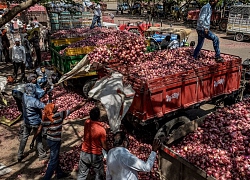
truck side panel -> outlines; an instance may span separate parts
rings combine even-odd
[[[135,116],[143,122],[145,122],[150,119],[162,117],[165,114],[181,109],[186,108],[190,106],[213,98],[222,95],[229,94],[239,89],[241,76],[241,59],[238,57],[233,57],[233,59],[224,63],[216,64],[211,67],[197,69],[189,72],[172,75],[153,80],[148,81],[141,86],[136,86],[136,88],[133,87],[136,92],[136,95],[132,104],[130,108],[129,112]],[[136,79],[137,82],[141,80]]]

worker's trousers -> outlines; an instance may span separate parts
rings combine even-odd
[[[209,30],[207,34],[206,35],[204,30],[197,30],[198,38],[198,43],[194,51],[193,57],[196,59],[197,58],[200,51],[203,46],[205,38],[213,41],[213,45],[215,52],[215,58],[219,58],[220,56],[219,39],[216,35]]]

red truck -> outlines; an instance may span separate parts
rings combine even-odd
[[[223,11],[226,13],[221,13],[221,11],[213,11],[211,18],[211,26],[219,26],[219,29],[223,31],[226,31],[227,27],[228,17],[228,11]],[[197,21],[199,16],[200,10],[198,9],[194,10],[192,10],[188,11],[187,19],[187,23],[191,26],[195,28],[197,24]]]
[[[150,129],[157,128],[158,130],[155,136],[166,142],[166,139],[171,142],[193,131],[202,123],[202,119],[195,117],[195,119],[191,120],[187,117],[181,115],[186,111],[204,104],[208,102],[218,102],[230,98],[237,100],[242,98],[244,87],[242,84],[242,59],[239,57],[230,55],[231,59],[223,63],[202,67],[177,74],[165,76],[157,79],[147,80],[142,80],[138,78],[129,77],[132,87],[136,91],[133,101],[125,119],[141,130],[143,126],[148,126]],[[202,170],[191,164],[176,154],[169,148],[163,144],[159,158],[159,168],[162,179],[181,180],[214,180],[214,178],[208,175]],[[114,70],[116,70],[116,66],[112,67],[112,64],[110,67]],[[172,172],[179,172],[173,174]]]

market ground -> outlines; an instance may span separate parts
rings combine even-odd
[[[34,180],[41,179],[42,175],[41,174],[42,170],[46,168],[40,161],[39,163],[36,153],[33,151],[29,151],[30,138],[25,151],[30,153],[28,155],[24,160],[23,163],[17,163],[17,153],[19,145],[18,136],[19,128],[21,123],[20,121],[10,127],[4,125],[0,125],[0,147],[1,151],[0,156],[0,163],[1,163],[12,169],[12,171],[6,175],[0,176],[0,179],[15,180],[13,179]],[[63,138],[62,142],[61,151],[67,151],[73,146],[80,143],[83,136],[83,132],[84,126],[83,120],[75,120],[73,121],[66,121],[63,127]],[[224,53],[233,54],[239,56],[243,59],[250,58],[250,42],[235,42],[232,37],[228,37],[224,32],[214,31],[220,39],[220,44],[221,52]],[[129,16],[125,14],[124,16],[119,15],[115,17],[115,21],[118,25],[120,20],[129,20],[134,21],[145,20],[144,16]],[[12,67],[10,64],[6,65],[7,64],[0,63],[0,74],[3,75],[12,74]],[[166,26],[173,24],[173,27],[185,27],[183,23],[166,22],[164,21],[163,25]],[[204,49],[213,50],[212,42],[206,40],[203,47]],[[197,42],[197,36],[194,28],[191,33],[189,38],[189,42],[193,40]],[[72,172],[72,178],[66,178],[69,179],[76,179],[76,172]],[[108,4],[108,9],[115,9],[115,5],[109,6]],[[109,12],[115,13],[115,11],[113,10]],[[11,86],[8,87],[9,91]]]

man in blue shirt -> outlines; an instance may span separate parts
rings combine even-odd
[[[36,86],[31,83],[27,83],[25,87],[25,92],[22,97],[23,115],[24,122],[23,123],[23,131],[21,136],[19,149],[18,152],[18,162],[21,162],[24,157],[24,150],[29,136],[32,130],[33,130],[35,134],[38,128],[41,123],[41,116],[42,112],[41,111],[45,106],[46,105],[36,98],[35,99],[36,93]],[[39,160],[43,160],[47,158],[46,152],[43,147],[42,140],[42,136],[38,136],[36,139],[37,143],[37,147],[39,158]]]
[[[196,59],[198,58],[198,55],[203,45],[204,41],[205,38],[213,41],[213,45],[215,52],[215,59],[217,63],[225,61],[220,57],[219,38],[214,34],[210,31],[210,21],[212,13],[212,11],[216,6],[218,2],[218,0],[209,0],[209,3],[208,3],[201,8],[199,16],[197,23],[197,29],[196,29],[198,36],[198,43],[194,51],[193,57]]]

